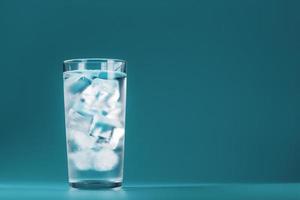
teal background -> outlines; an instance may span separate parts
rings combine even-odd
[[[88,57],[110,57],[128,60],[128,80],[125,177],[125,183],[236,182],[300,182],[300,103],[300,74],[300,17],[299,13],[300,1],[294,0],[219,0],[205,1],[187,0],[183,1],[159,0],[148,1],[86,0],[53,0],[49,1],[29,0],[24,1],[10,0],[0,0],[0,48],[1,72],[0,159],[0,181],[58,181],[63,182],[67,180],[63,103],[62,61],[69,58]]]

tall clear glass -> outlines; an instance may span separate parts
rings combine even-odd
[[[67,60],[63,62],[64,94],[65,116],[67,147],[68,167],[69,183],[71,187],[86,189],[95,189],[119,187],[122,185],[123,175],[124,146],[125,130],[126,87],[126,68],[125,61],[116,59],[89,58],[87,59],[77,59]]]

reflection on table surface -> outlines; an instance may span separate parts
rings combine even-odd
[[[0,184],[0,199],[70,199],[82,199],[86,200],[93,199],[120,199],[124,200],[129,199],[207,199],[212,200],[216,199],[220,200],[225,199],[229,199],[233,200],[238,199],[248,200],[258,199],[271,200],[280,199],[289,200],[291,199],[300,200],[300,184],[295,183],[257,184],[200,184],[156,185],[127,185],[122,188],[107,190],[79,190],[70,188],[65,184],[52,184],[14,183],[10,183],[8,184]]]

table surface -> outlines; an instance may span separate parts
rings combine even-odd
[[[39,184],[35,183],[19,184],[9,183],[11,184],[0,184],[0,199],[57,199],[80,199],[84,200],[95,199],[124,199],[122,200],[131,199],[190,199],[213,200],[228,200],[226,199],[234,200],[238,199],[245,200],[254,200],[258,199],[267,200],[275,200],[279,199],[288,200],[300,200],[300,184],[296,183],[268,184],[212,184],[160,185],[129,185],[117,190],[79,190],[70,188],[65,184]]]

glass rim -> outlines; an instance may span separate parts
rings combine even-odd
[[[94,63],[92,62],[97,63],[105,62],[109,61],[118,62],[126,63],[126,61],[121,59],[107,58],[75,58],[73,59],[68,59],[63,61],[64,64],[75,63],[80,63],[85,62]]]

